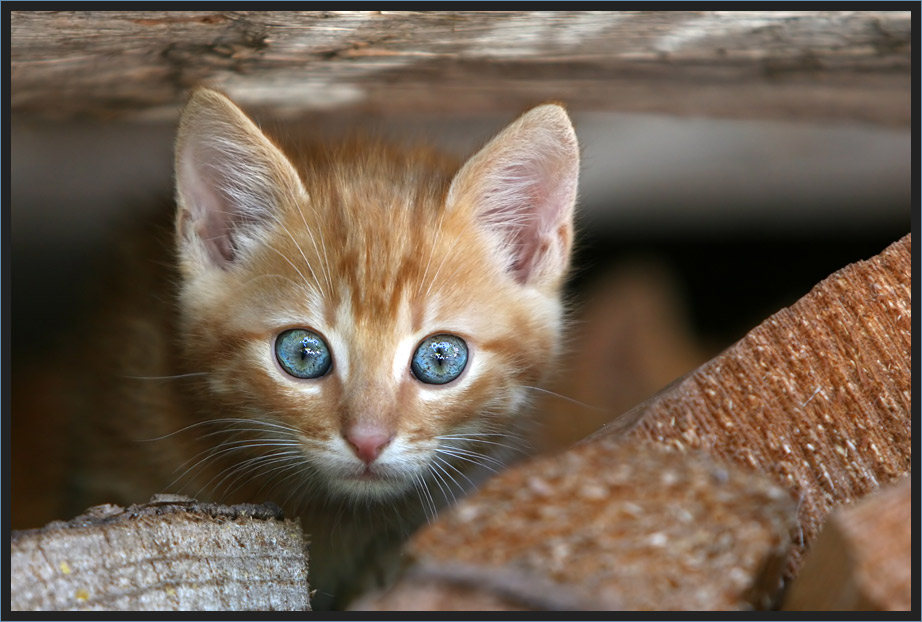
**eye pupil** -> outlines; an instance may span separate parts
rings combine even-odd
[[[468,355],[467,346],[463,340],[453,335],[445,334],[439,334],[427,338],[421,342],[414,354],[411,364],[411,369],[415,377],[426,384],[445,384],[457,378],[462,372],[466,366]]]
[[[281,367],[289,374],[295,377],[307,379],[320,377],[326,374],[332,366],[332,360],[327,343],[316,333],[306,329],[293,329],[282,332],[276,339],[275,348],[276,357]]]

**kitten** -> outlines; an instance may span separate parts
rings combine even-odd
[[[151,261],[125,273],[122,293],[93,349],[111,354],[108,368],[95,368],[92,380],[83,380],[83,420],[70,427],[81,445],[74,503],[142,502],[155,492],[182,492],[226,503],[275,501],[300,520],[311,539],[311,578],[317,607],[341,605],[363,574],[444,504],[501,464],[522,433],[529,395],[546,378],[561,347],[562,306],[559,295],[570,257],[579,159],[577,142],[566,112],[557,105],[541,105],[522,115],[462,166],[427,149],[404,150],[359,140],[314,156],[285,153],[223,94],[199,88],[182,112],[176,148],[175,273],[151,274]]]

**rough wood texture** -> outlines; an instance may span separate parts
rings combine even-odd
[[[56,117],[127,115],[172,116],[189,87],[204,80],[228,91],[240,104],[299,112],[330,109],[403,114],[431,113],[446,114],[511,113],[542,100],[562,99],[575,108],[755,118],[795,118],[863,121],[909,126],[911,118],[911,11],[845,11],[505,12],[257,11],[13,11],[10,17],[11,111],[16,114]]]
[[[789,493],[765,476],[722,465],[703,454],[676,454],[659,448],[624,445],[614,452],[597,443],[523,464],[488,482],[484,488],[410,541],[407,553],[422,565],[389,592],[356,605],[374,609],[421,608],[438,605],[456,609],[530,609],[731,610],[770,606],[780,589],[782,571],[795,524],[796,506]],[[418,589],[420,576],[436,586],[429,594]]]
[[[831,514],[804,561],[803,567],[791,586],[783,608],[791,610],[818,610],[909,611],[912,604],[912,479],[908,477],[900,483],[870,496],[855,505],[838,509]]]
[[[273,506],[217,506],[166,496],[147,505],[124,508],[112,505],[97,506],[67,523],[52,523],[42,529],[12,532],[10,570],[11,610],[309,610],[307,546],[298,523],[281,519],[280,511]]]
[[[833,507],[856,500],[911,471],[911,235],[906,236],[870,260],[855,263],[831,275],[795,304],[776,313],[720,355],[590,438],[614,450],[623,442],[651,442],[680,452],[698,448],[718,457],[767,473],[800,497],[800,526],[788,575],[794,574],[804,551]]]

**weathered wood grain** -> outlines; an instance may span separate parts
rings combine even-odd
[[[154,498],[149,505],[122,508],[114,505],[98,506],[66,523],[52,523],[42,529],[12,532],[10,566],[11,610],[121,610],[310,610],[307,547],[299,523],[281,519],[280,511],[273,506],[220,506],[196,503],[180,498]]]
[[[129,116],[167,117],[174,115],[188,88],[203,81],[225,90],[244,106],[269,108],[273,114],[330,110],[392,114],[428,113],[462,115],[516,111],[542,100],[557,99],[583,110],[628,111],[748,118],[793,118],[861,121],[908,126],[911,119],[911,13],[907,11],[460,11],[13,11],[10,16],[11,111],[15,114],[57,118]]]
[[[828,277],[795,304],[774,314],[726,351],[590,438],[614,450],[623,442],[654,443],[676,451],[703,450],[722,459],[769,474],[800,497],[800,533],[796,541],[788,576],[794,575],[803,554],[832,508],[859,499],[911,471],[911,235],[907,235],[870,260],[854,263]]]

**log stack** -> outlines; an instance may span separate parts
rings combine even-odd
[[[911,234],[877,256],[837,271],[794,305],[775,314],[726,351],[573,448],[512,467],[409,541],[407,570],[391,589],[359,599],[355,608],[496,610],[653,609],[909,609],[911,600]],[[12,535],[10,609],[307,609],[307,556],[299,528],[269,508],[205,506],[186,499],[156,499],[148,506],[125,509],[104,505],[70,522]]]

